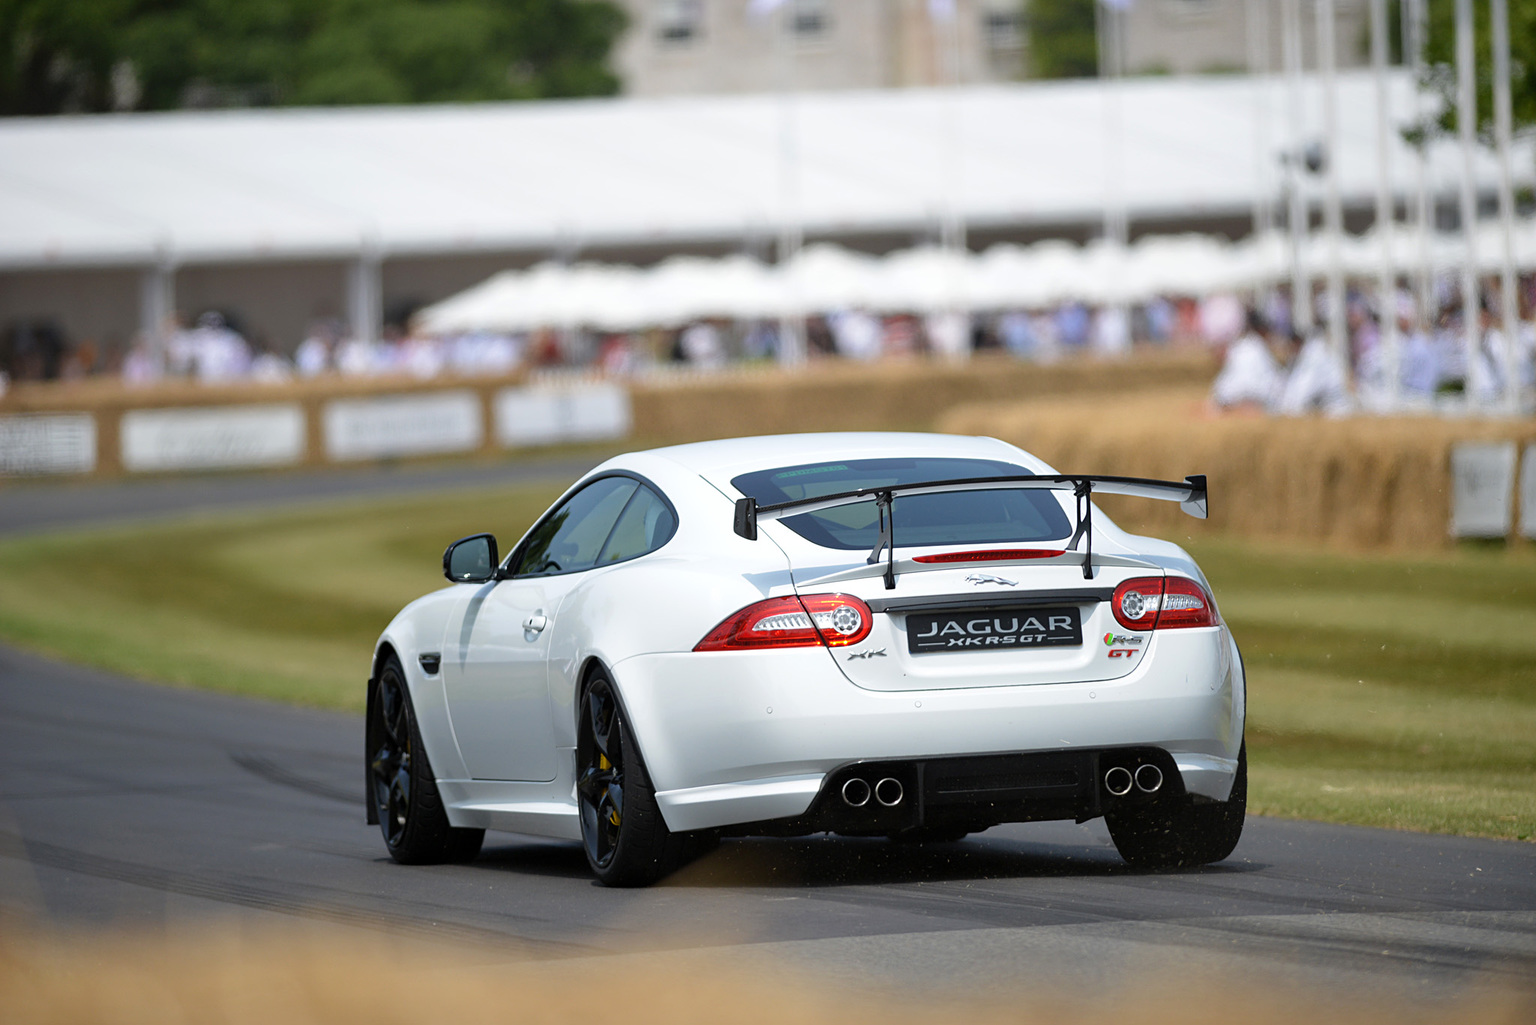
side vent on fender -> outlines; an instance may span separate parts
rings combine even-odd
[[[434,675],[438,672],[441,661],[441,657],[440,653],[431,652],[433,653],[423,653],[418,656],[419,663],[425,672],[429,675]]]

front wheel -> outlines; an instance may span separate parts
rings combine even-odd
[[[1106,814],[1106,823],[1117,849],[1126,862],[1140,868],[1167,868],[1196,866],[1221,861],[1231,854],[1240,839],[1246,811],[1247,779],[1246,747],[1244,743],[1240,748],[1237,770],[1229,800],[1198,805],[1185,798]]]
[[[390,858],[401,864],[424,864],[472,861],[479,852],[485,830],[450,826],[421,737],[400,663],[392,654],[380,669],[366,725],[369,765],[369,791]]]
[[[621,711],[610,678],[600,669],[591,675],[582,693],[577,742],[577,789],[583,845],[592,871],[602,885],[618,887],[651,885],[703,851],[712,838],[706,835],[672,833],[664,822],[645,765]]]

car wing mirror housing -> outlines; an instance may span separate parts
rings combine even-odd
[[[455,583],[483,583],[496,579],[498,572],[498,548],[495,536],[487,532],[461,538],[448,546],[443,555],[443,571],[447,579]]]

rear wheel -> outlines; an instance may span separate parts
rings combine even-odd
[[[648,773],[619,707],[610,678],[600,669],[592,673],[582,694],[577,743],[577,787],[582,837],[588,861],[599,882],[609,887],[646,886],[664,877],[701,852],[712,842],[713,836],[670,832],[663,820]]]
[[[1106,814],[1106,823],[1118,851],[1129,864],[1143,868],[1189,867],[1221,861],[1231,854],[1240,839],[1246,810],[1247,783],[1246,744],[1240,748],[1237,771],[1229,799],[1224,802],[1196,804],[1185,798]]]
[[[400,662],[391,654],[379,672],[367,726],[370,793],[390,858],[402,864],[424,864],[471,861],[479,853],[485,830],[450,826],[421,737]]]

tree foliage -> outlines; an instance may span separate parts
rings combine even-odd
[[[618,81],[607,66],[608,53],[625,24],[622,10],[604,0],[0,0],[0,114],[41,114],[122,109],[162,110],[188,106],[308,105],[436,102],[602,95],[617,92]]]
[[[1098,73],[1098,59],[1095,0],[1030,0],[1028,6],[1030,74],[1037,78],[1072,78],[1095,77]]]
[[[1435,127],[1451,134],[1457,130],[1455,49],[1456,45],[1455,0],[1428,0],[1428,30],[1425,51],[1427,69],[1423,86],[1442,97],[1442,112]],[[1512,109],[1516,127],[1536,125],[1536,0],[1508,0]],[[1478,131],[1485,141],[1491,140],[1493,128],[1493,66],[1489,4],[1480,0],[1474,4]]]

